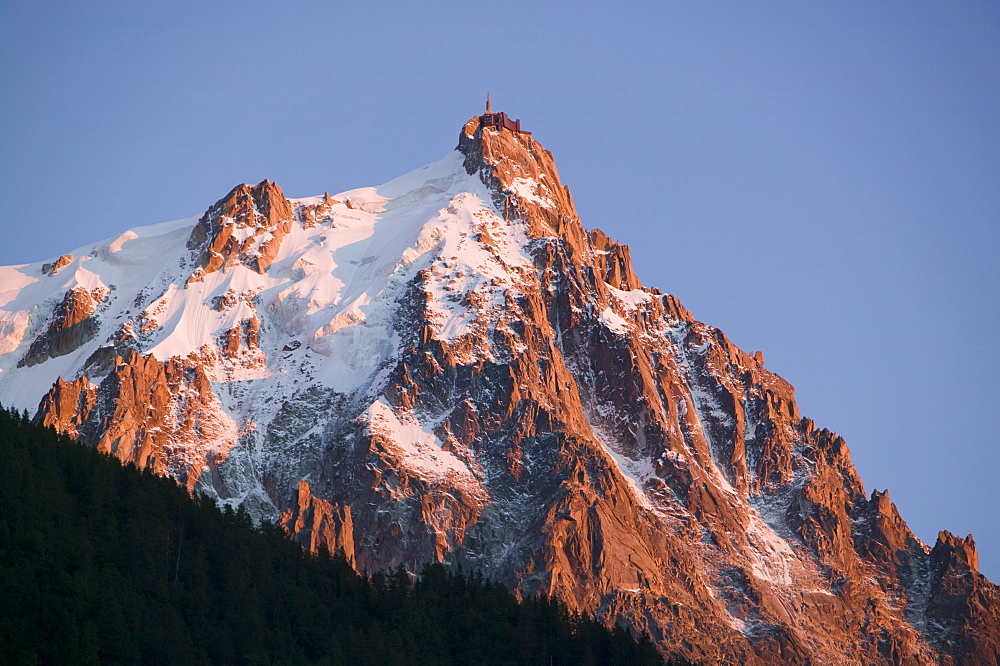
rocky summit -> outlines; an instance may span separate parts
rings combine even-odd
[[[173,477],[188,488],[286,527],[305,548],[341,549],[358,570],[409,569],[437,561],[500,580],[522,595],[551,594],[578,610],[649,634],[664,655],[724,664],[995,664],[1000,650],[1000,592],[978,572],[975,542],[942,532],[932,548],[913,536],[886,493],[866,493],[842,438],[799,415],[792,385],[764,367],[762,355],[741,351],[719,330],[696,320],[674,296],[643,286],[633,271],[628,248],[583,226],[549,152],[507,115],[487,113],[462,127],[457,148],[443,159],[378,187],[290,200],[274,182],[238,186],[199,217],[136,229],[43,263],[0,268],[0,403],[32,410],[35,418],[119,458]]]

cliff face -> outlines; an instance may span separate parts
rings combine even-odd
[[[56,307],[47,325],[17,309],[0,315],[18,336],[0,362],[0,400],[23,386],[51,386],[38,407],[38,418],[117,456],[155,469],[289,530],[304,547],[342,549],[359,569],[417,568],[439,560],[499,578],[522,594],[553,593],[577,609],[648,632],[664,652],[720,664],[995,663],[1000,638],[997,588],[978,573],[974,543],[943,532],[932,550],[913,536],[885,493],[866,494],[842,439],[799,415],[792,387],[712,327],[696,321],[675,297],[642,286],[632,270],[628,248],[583,227],[549,153],[528,134],[480,126],[474,118],[460,132],[457,153],[380,187],[290,202],[273,183],[237,187],[196,222],[143,232],[63,263],[59,279],[87,257],[118,266],[168,238],[171,246],[128,295],[121,286],[102,295],[100,307]],[[62,360],[52,358],[53,340],[85,312],[96,323],[92,337],[75,336]]]

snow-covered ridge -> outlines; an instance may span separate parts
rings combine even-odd
[[[86,360],[99,348],[133,335],[132,347],[163,360],[217,347],[221,338],[255,318],[260,321],[260,358],[236,363],[221,359],[213,375],[218,381],[276,377],[306,366],[309,371],[294,382],[314,381],[347,393],[369,380],[398,344],[391,324],[399,297],[418,271],[430,269],[428,287],[433,296],[433,324],[442,337],[453,340],[469,333],[476,314],[458,303],[468,291],[481,291],[480,308],[500,307],[503,291],[513,285],[508,271],[526,269],[531,261],[522,254],[523,230],[499,216],[483,183],[465,172],[462,155],[454,151],[443,159],[376,187],[359,188],[335,194],[328,224],[309,227],[296,222],[283,240],[275,261],[263,275],[239,264],[188,283],[195,260],[185,245],[198,218],[134,228],[118,236],[73,250],[71,262],[50,275],[42,273],[43,262],[0,268],[0,402],[32,410],[57,377],[73,378],[83,373]],[[43,334],[54,311],[68,290],[78,286],[108,290],[98,312],[100,329],[93,339],[72,352],[32,367],[16,367],[34,338]],[[289,199],[294,208],[321,203],[323,196]]]

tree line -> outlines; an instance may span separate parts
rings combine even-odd
[[[277,525],[254,526],[245,513],[221,509],[207,497],[192,497],[174,481],[120,462],[30,421],[27,415],[0,407],[0,662],[15,664],[103,664],[107,663],[192,664],[595,664],[661,664],[660,657],[647,637],[636,640],[623,628],[608,628],[546,596],[519,601],[501,584],[431,563],[415,579],[403,570],[362,576],[339,554],[305,552]]]

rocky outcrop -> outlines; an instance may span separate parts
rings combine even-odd
[[[73,255],[66,254],[59,257],[55,262],[42,264],[42,273],[49,276],[53,276],[62,268],[71,263],[73,259]]]
[[[91,384],[85,376],[72,381],[66,382],[60,377],[42,400],[39,409],[44,425],[53,426],[58,430],[78,439],[82,434],[81,425],[87,422],[96,403],[97,387]]]
[[[275,259],[282,240],[289,232],[294,218],[292,206],[276,183],[265,180],[255,186],[239,185],[206,212],[195,227],[188,241],[188,248],[197,252],[196,264],[198,268],[191,276],[190,280],[199,280],[206,274],[238,264],[244,265],[262,274]]]
[[[41,401],[36,419],[47,425],[76,436],[82,441],[122,460],[173,477],[190,488],[197,482],[203,470],[224,460],[228,449],[236,443],[237,433],[234,425],[222,409],[196,356],[186,359],[173,358],[163,363],[151,356],[144,356],[133,350],[126,358],[117,357],[112,370],[96,388],[84,376],[72,382],[59,380]]]
[[[236,326],[226,331],[219,342],[223,356],[230,360],[238,359],[242,350],[253,352],[259,350],[260,321],[255,315],[242,321]]]
[[[596,229],[588,232],[588,243],[594,255],[594,262],[598,270],[598,274],[605,283],[619,290],[628,291],[641,288],[641,284],[632,269],[630,251],[628,247],[616,243],[600,230]]]
[[[279,519],[279,524],[294,535],[295,541],[310,551],[315,552],[322,546],[332,553],[341,552],[352,565],[355,561],[354,530],[350,507],[335,506],[325,500],[312,496],[308,481],[302,480],[299,484],[294,504],[284,511]]]
[[[1000,595],[997,588],[978,572],[978,556],[972,535],[962,539],[942,530],[930,555],[931,589],[926,608],[926,628],[932,642],[942,652],[942,664],[996,664],[1000,659],[1000,624],[997,611]]]
[[[321,225],[329,225],[334,223],[334,215],[333,210],[336,205],[344,203],[330,196],[329,193],[325,193],[319,202],[314,204],[305,204],[297,206],[295,210],[297,218],[304,228],[310,228]]]
[[[93,316],[108,293],[107,289],[102,287],[91,289],[80,286],[67,290],[62,300],[55,309],[46,330],[33,341],[26,354],[18,363],[18,367],[29,367],[72,352],[93,339],[99,328],[99,323]]]
[[[39,418],[105,451],[168,475],[265,520],[279,521],[306,549],[342,550],[360,570],[419,568],[429,560],[481,571],[524,595],[551,593],[576,609],[650,634],[664,654],[721,664],[886,664],[995,663],[1000,623],[998,589],[978,573],[974,543],[943,533],[932,550],[913,535],[885,492],[866,493],[842,438],[799,414],[792,385],[765,368],[763,354],[742,351],[717,329],[695,320],[674,296],[641,286],[627,249],[599,231],[585,231],[549,154],[530,134],[470,120],[459,133],[458,155],[388,185],[290,203],[273,182],[238,187],[208,210],[191,232],[181,267],[161,280],[163,293],[138,294],[111,338],[92,352],[75,380],[58,379],[39,407]],[[149,352],[158,345],[175,351],[165,362]],[[303,247],[277,249],[293,232]]]

